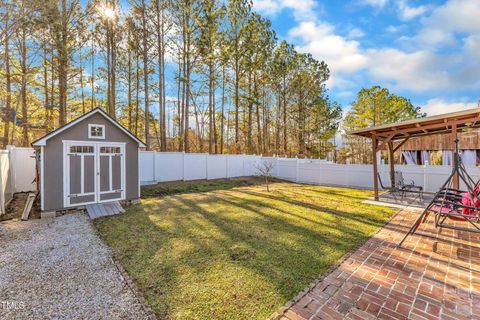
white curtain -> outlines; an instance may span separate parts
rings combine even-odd
[[[403,151],[403,155],[407,165],[416,165],[417,163],[417,152],[415,151]]]
[[[453,162],[452,151],[450,150],[446,150],[442,151],[442,165],[449,166],[451,166]]]
[[[428,151],[421,151],[421,164],[424,165],[428,165],[430,162],[430,152]]]
[[[460,156],[461,158],[462,163],[466,166],[476,166],[476,150],[461,150]]]

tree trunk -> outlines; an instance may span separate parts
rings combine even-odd
[[[114,28],[112,25],[111,30],[111,56],[112,54],[111,63],[111,93],[110,110],[110,114],[114,120],[115,118],[116,120],[116,54],[117,54],[116,50],[116,46],[115,31],[112,29]]]
[[[181,81],[183,69],[182,68],[181,54],[179,53],[178,65],[178,69],[177,98],[177,105],[178,123],[179,121],[178,128],[178,151],[182,151],[182,145],[183,125],[183,112],[182,114],[183,106],[183,96],[182,81]]]
[[[298,140],[299,156],[303,156],[305,152],[305,144],[304,135],[303,135],[305,123],[304,106],[304,94],[303,89],[301,83],[300,84],[298,93],[299,95],[299,112],[298,116],[299,120],[298,133]]]
[[[67,109],[67,87],[68,71],[67,42],[68,42],[67,35],[67,17],[68,15],[66,7],[66,0],[61,0],[62,11],[61,16],[61,35],[60,44],[58,49],[59,61],[58,69],[59,91],[59,122],[60,126],[66,125],[67,119],[66,115]]]
[[[144,71],[143,69],[144,81],[144,91],[145,95],[144,99],[145,125],[145,141],[147,146],[147,150],[151,149],[150,148],[150,138],[149,125],[150,121],[149,114],[149,99],[148,68],[148,39],[147,41],[148,34],[146,16],[146,10],[145,1],[143,0],[141,1],[142,7],[142,15],[143,37],[143,63]]]
[[[91,107],[90,105],[91,110],[95,108],[95,82],[94,84],[95,78],[95,53],[94,40],[93,38],[94,34],[92,30],[91,45]]]
[[[128,73],[127,77],[128,85],[128,90],[127,99],[128,99],[127,103],[128,121],[128,129],[131,133],[132,129],[132,79],[132,71],[131,54],[131,50],[128,50],[128,56],[127,63]]]
[[[185,59],[186,59],[185,64],[185,79],[186,83],[185,88],[185,131],[184,148],[185,152],[189,152],[189,112],[191,89],[190,77],[191,73],[190,49],[191,43],[190,44],[191,39],[191,32],[188,30],[186,30],[189,26],[190,17],[189,14],[189,1],[187,1],[187,10],[185,22],[185,26],[186,42]]]
[[[248,109],[247,130],[247,152],[250,154],[254,153],[253,152],[252,133],[252,127],[253,107],[252,86],[252,71],[250,68],[248,79],[248,91],[249,96]]]
[[[163,32],[164,34],[163,25],[163,10],[160,6],[160,0],[156,0],[157,36],[157,45],[158,61],[157,59],[158,67],[158,78],[159,96],[158,100],[159,106],[159,116],[160,138],[160,151],[166,151],[166,142],[165,117],[164,92],[163,81],[162,77],[164,72],[163,70],[164,62],[163,51],[164,53],[163,44]]]
[[[282,92],[283,100],[283,135],[284,153],[287,154],[288,150],[288,146],[287,127],[287,111],[286,92],[286,77],[284,74],[283,79],[283,88]]]
[[[83,114],[87,113],[86,112],[85,100],[84,91],[84,87],[83,72],[82,53],[80,49],[79,57],[80,73],[80,77],[81,95],[82,113]]]
[[[223,64],[222,69],[222,103],[221,108],[220,129],[220,154],[223,154],[224,148],[224,122],[225,102],[225,98],[226,100],[225,93],[225,87],[226,83],[225,78],[225,64]]]
[[[140,84],[139,64],[139,55],[140,54],[136,53],[136,96],[135,115],[135,135],[138,136],[138,130],[139,114],[139,110],[140,110],[139,106],[140,102],[139,98]]]
[[[281,103],[281,98],[280,94],[278,94],[277,99],[277,104],[276,121],[275,140],[275,152],[278,157],[280,153],[280,126],[281,108],[282,104]]]
[[[55,81],[56,77],[55,72],[55,65],[54,67],[55,61],[56,61],[54,57],[53,48],[50,52],[51,77],[50,82],[50,104],[48,112],[47,121],[47,133],[52,131],[54,127],[54,120],[53,113],[55,102]]]
[[[209,107],[209,153],[211,154],[213,151],[213,120],[214,116],[213,105],[213,93],[214,89],[213,68],[213,63],[209,61],[209,103],[208,101]]]
[[[110,32],[111,34],[110,27],[110,23],[111,22],[107,21],[106,42],[107,67],[107,109],[109,114],[111,115],[111,89],[112,91],[111,84],[111,49]]]
[[[216,112],[215,93],[215,79],[213,76],[213,85],[212,83],[213,88],[212,95],[212,99],[213,123],[213,135],[214,153],[217,154],[218,152],[217,133],[216,116]]]
[[[262,128],[261,124],[260,115],[259,104],[257,100],[256,105],[256,109],[257,129],[257,136],[258,142],[257,153],[261,154],[262,152]],[[258,97],[258,90],[256,78],[255,76],[254,81],[254,93],[255,97]],[[264,135],[264,140],[266,136],[267,135]]]
[[[5,50],[4,54],[5,66],[5,74],[6,92],[4,122],[5,120],[4,129],[4,134],[3,149],[9,144],[9,130],[11,110],[11,79],[9,51],[9,32],[5,32]],[[6,6],[5,19],[6,23],[5,24],[5,30],[8,30],[9,12],[8,7],[8,3]]]
[[[239,74],[239,58],[235,57],[236,61],[235,62],[235,140],[236,148],[238,148],[239,138],[239,81],[240,83]],[[237,46],[236,42],[234,46]],[[238,153],[238,150],[235,151]]]
[[[22,26],[21,29],[20,59],[21,69],[21,84],[20,93],[21,99],[22,121],[22,147],[29,147],[28,126],[28,122],[27,99],[27,73],[26,50],[27,50],[25,26]]]
[[[46,40],[43,45],[43,78],[44,82],[43,86],[44,92],[44,102],[45,116],[45,120],[44,124],[46,131],[46,133],[48,133],[49,117],[49,109],[50,105],[49,96],[48,77],[47,56],[47,45]]]

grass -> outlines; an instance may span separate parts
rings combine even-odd
[[[264,186],[254,185],[224,190],[212,187],[216,191],[172,195],[161,198],[142,200],[142,204],[133,206],[127,210],[126,214],[96,220],[95,225],[129,274],[135,281],[154,311],[160,318],[179,319],[264,319],[293,297],[354,247],[371,236],[393,214],[393,209],[364,204],[363,200],[372,195],[370,191],[304,185],[282,182],[272,184],[270,192],[266,192]],[[151,188],[143,190],[149,196]]]
[[[207,192],[217,190],[225,190],[243,186],[259,184],[259,179],[246,177],[244,178],[237,178],[226,180],[227,179],[209,180],[183,181],[168,182],[152,185],[142,187],[142,198],[147,198],[160,197],[177,194]]]

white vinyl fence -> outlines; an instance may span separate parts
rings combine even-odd
[[[0,150],[0,215],[5,214],[5,207],[12,198],[14,193],[20,192],[35,191],[36,187],[35,178],[35,163],[34,150],[31,148],[18,148],[9,146],[6,150]]]
[[[267,161],[273,163],[273,169],[272,176],[291,181],[302,183],[360,188],[373,189],[373,170],[372,165],[336,164],[322,160],[317,160],[290,158],[265,157],[250,155],[215,155],[174,152],[140,152],[140,177],[142,185],[168,181],[227,178],[256,175],[258,172],[257,167]],[[428,192],[436,192],[448,177],[452,170],[450,166],[395,165],[395,170],[402,172],[406,182],[421,186]],[[379,165],[379,173],[384,186],[390,186],[389,165]],[[467,170],[475,181],[480,178],[480,169],[476,167],[468,167]]]
[[[189,180],[229,178],[255,175],[256,170],[255,166],[261,163],[262,157],[258,156],[236,155],[215,155],[192,153],[170,152],[162,152],[146,151],[140,153],[140,180],[142,185],[168,181]]]
[[[272,176],[300,183],[338,186],[373,189],[372,165],[348,165],[336,164],[321,160],[317,160],[290,158],[266,157],[251,155],[214,155],[176,152],[160,152],[147,151],[139,153],[140,167],[140,181],[143,185],[169,181],[229,178],[258,175],[257,168],[267,161],[273,164]],[[8,150],[0,150],[0,215],[5,212],[5,206],[12,198],[14,193],[32,191],[36,190],[35,177],[35,163],[34,150],[30,148],[22,148],[8,147]],[[396,165],[395,169],[402,172],[407,183],[413,181],[416,185],[423,186],[427,192],[436,192],[451,173],[451,167],[445,166]],[[383,184],[389,186],[389,165],[380,165],[379,171]],[[467,170],[475,181],[480,178],[480,168],[468,166]]]

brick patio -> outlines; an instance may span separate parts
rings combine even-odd
[[[401,249],[397,249],[396,245],[400,240],[419,213],[411,211],[402,211],[397,214],[380,232],[370,239],[341,264],[337,269],[299,295],[292,306],[284,308],[277,318],[285,320],[306,319],[462,319],[480,319],[480,234],[444,229],[440,231],[433,227],[433,216],[427,223],[422,225],[415,235],[408,238]]]

